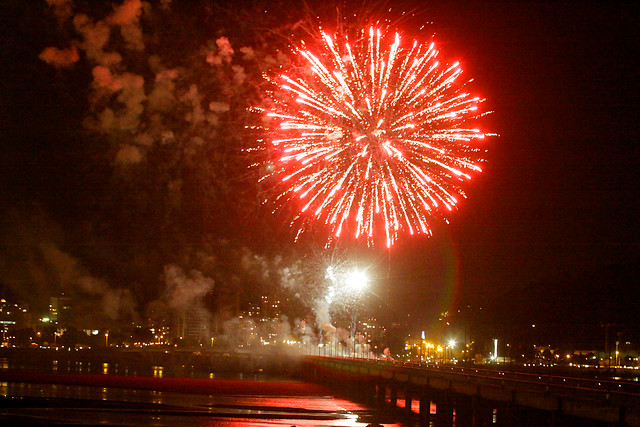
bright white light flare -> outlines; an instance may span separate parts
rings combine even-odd
[[[368,283],[368,278],[365,272],[357,269],[348,273],[345,285],[355,292],[359,292],[363,290],[367,287]]]

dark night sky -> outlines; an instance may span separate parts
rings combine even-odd
[[[569,281],[580,280],[607,266],[629,266],[638,263],[638,198],[636,167],[639,157],[639,59],[638,8],[619,4],[559,2],[495,3],[484,4],[464,3],[432,7],[435,31],[444,51],[458,53],[466,73],[474,77],[493,114],[486,119],[486,126],[501,136],[491,141],[485,172],[468,187],[468,198],[451,218],[451,225],[429,242],[413,242],[399,245],[398,275],[416,283],[433,279],[431,269],[442,267],[417,254],[441,254],[450,237],[460,263],[460,298],[466,302],[490,301],[506,290],[540,281],[550,281],[572,286]],[[415,301],[418,294],[436,300],[444,295],[443,286],[412,286],[408,292],[403,292],[403,279],[398,279],[397,291],[405,294],[404,301]],[[602,292],[596,284],[582,281],[577,293]],[[637,291],[637,275],[628,291]],[[450,302],[441,300],[441,308],[451,308]]]
[[[502,15],[499,7],[494,11],[484,11],[483,27],[478,36],[484,58],[474,73],[479,81],[486,82],[496,112],[493,119],[501,138],[496,141],[479,198],[473,198],[456,225],[460,225],[459,241],[465,253],[469,252],[470,277],[483,275],[503,284],[588,269],[604,265],[637,261],[638,235],[636,230],[638,202],[634,165],[638,159],[638,63],[637,11],[613,5],[603,9],[600,5],[568,3],[561,6],[520,6]],[[466,21],[473,27],[474,15],[469,13]],[[478,223],[471,225],[477,215]]]
[[[394,309],[416,313],[451,307],[452,301],[445,296],[451,270],[457,270],[457,299],[475,304],[493,298],[514,287],[541,281],[573,280],[612,265],[633,265],[639,261],[637,166],[639,158],[640,116],[639,69],[640,7],[621,2],[525,2],[431,2],[416,9],[430,22],[443,56],[461,62],[466,76],[475,78],[474,89],[487,99],[484,107],[494,112],[483,120],[485,128],[500,135],[487,141],[489,151],[483,173],[466,187],[467,196],[446,227],[436,227],[433,239],[402,239],[389,256],[383,251],[374,251],[380,276],[392,275],[391,300]],[[73,227],[86,227],[86,214],[77,199],[105,185],[95,176],[90,188],[72,183],[75,178],[66,168],[81,162],[80,157],[103,148],[78,148],[77,141],[65,146],[66,131],[56,126],[80,126],[86,106],[79,96],[61,94],[70,87],[68,71],[52,69],[36,58],[43,47],[60,42],[53,23],[38,27],[45,6],[37,2],[23,7],[17,0],[2,8],[2,62],[0,103],[1,146],[8,154],[1,163],[2,210],[35,202],[69,235],[85,235]],[[92,271],[109,269],[110,264],[99,261],[99,250],[84,258],[84,250],[62,245]],[[72,212],[59,208],[60,199],[79,209]],[[59,78],[66,81],[63,91],[53,83]],[[1,243],[6,249],[15,244],[8,240]],[[81,71],[73,71],[75,77],[84,77]],[[590,292],[590,283],[584,283],[585,292]],[[100,247],[99,242],[85,242]]]

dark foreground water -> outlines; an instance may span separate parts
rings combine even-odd
[[[298,426],[364,426],[381,421],[386,425],[402,425],[394,423],[371,410],[353,402],[332,396],[273,396],[245,395],[213,396],[181,393],[67,385],[14,383],[2,382],[0,386],[0,423],[5,425],[26,424],[59,425],[65,424],[92,425],[210,426],[271,426],[275,425]]]
[[[9,360],[0,358],[0,425],[100,425],[123,426],[139,425],[162,426],[364,426],[372,425],[401,426],[413,423],[399,422],[392,413],[380,411],[335,395],[332,391],[313,384],[271,377],[262,373],[202,373],[182,378],[177,375],[167,375],[167,367],[152,366],[147,375],[141,375],[140,369],[109,364],[52,361],[40,366],[16,366]]]

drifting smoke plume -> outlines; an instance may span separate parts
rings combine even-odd
[[[73,0],[46,0],[46,2],[49,6],[53,8],[55,14],[58,19],[59,23],[62,23],[72,16],[74,7]]]
[[[65,186],[70,200],[83,200],[76,206],[91,212],[74,212],[65,206],[57,211],[72,233],[75,217],[83,214],[88,238],[84,265],[100,264],[100,272],[121,266],[119,280],[135,274],[145,304],[158,299],[166,291],[158,288],[157,279],[164,265],[179,265],[186,269],[194,265],[189,260],[195,249],[207,246],[210,253],[220,257],[216,271],[199,269],[220,284],[214,292],[221,300],[213,310],[236,312],[246,273],[225,263],[239,262],[236,249],[246,242],[234,243],[232,249],[217,242],[244,236],[247,222],[256,222],[255,180],[244,150],[255,142],[247,127],[261,118],[247,107],[258,104],[262,94],[258,89],[263,71],[275,63],[265,58],[272,49],[261,34],[251,31],[241,38],[224,35],[229,29],[229,16],[201,1],[195,14],[189,6],[171,4],[169,0],[155,1],[128,0],[97,4],[67,0],[47,0],[48,4],[60,27],[59,36],[38,52],[44,69],[48,66],[59,68],[58,81],[73,75],[73,90],[66,90],[75,105],[86,105],[77,121],[78,129],[69,130],[81,140],[78,151],[61,143],[57,152],[78,154],[61,167],[74,171],[80,162],[96,182],[96,192],[91,186],[78,184],[80,176],[70,180],[75,187]],[[194,31],[193,24],[202,26],[202,31]]]
[[[332,305],[321,306],[325,292],[324,271],[301,256],[259,254],[242,245],[267,248],[276,247],[271,226],[264,224],[260,203],[263,199],[254,171],[248,172],[249,149],[255,146],[255,135],[264,117],[249,108],[263,103],[262,75],[290,60],[286,55],[286,38],[295,29],[277,20],[268,24],[272,31],[255,31],[254,14],[239,11],[231,26],[231,13],[212,8],[207,2],[198,3],[200,14],[170,1],[129,0],[98,4],[68,0],[46,0],[60,27],[59,37],[46,43],[37,53],[44,69],[55,67],[58,80],[74,79],[71,103],[86,106],[72,131],[79,139],[78,145],[55,147],[66,156],[64,164],[53,171],[84,169],[93,185],[84,185],[84,175],[74,175],[65,183],[66,199],[51,211],[66,228],[54,238],[45,233],[20,249],[2,246],[0,268],[10,273],[12,289],[26,284],[20,295],[48,295],[52,290],[71,292],[95,303],[94,310],[110,320],[134,315],[133,289],[145,314],[171,319],[192,311],[208,322],[212,316],[217,329],[261,295],[280,293],[293,312],[267,328],[276,328],[281,335],[316,340],[318,331],[331,329]],[[211,260],[205,267],[196,253],[206,253]],[[19,256],[23,258],[21,273],[11,260]],[[11,218],[6,230],[24,228]],[[77,245],[66,245],[64,235]],[[39,305],[46,307],[46,296]]]
[[[111,25],[120,27],[120,31],[121,35],[124,40],[127,47],[132,50],[144,50],[144,45],[142,31],[140,27],[140,18],[143,6],[141,0],[125,0],[123,4],[116,8],[113,13],[109,16],[108,21]]]
[[[70,47],[65,49],[59,49],[55,47],[48,47],[43,50],[39,56],[40,59],[53,66],[61,68],[65,67],[69,67],[76,63],[79,59],[79,55],[77,50],[75,46]]]
[[[73,300],[74,326],[81,326],[80,321],[92,326],[107,324],[112,321],[135,318],[136,300],[129,289],[112,287],[105,279],[96,277],[75,257],[61,247],[64,241],[60,227],[54,222],[39,211],[23,211],[13,210],[2,216],[0,224],[0,276],[4,286],[18,298],[31,304],[37,310],[44,311],[48,305],[50,297],[57,297],[63,293]]]
[[[92,68],[93,92],[89,97],[91,111],[85,122],[89,130],[111,136],[118,146],[114,158],[116,165],[129,167],[144,161],[155,146],[171,143],[194,154],[212,144],[217,145],[211,138],[219,139],[220,135],[216,130],[232,104],[237,105],[235,118],[246,115],[247,100],[256,97],[254,80],[248,83],[249,71],[256,78],[267,65],[266,56],[247,46],[240,46],[236,51],[227,37],[223,36],[208,41],[199,51],[195,49],[193,54],[175,53],[184,58],[180,67],[166,68],[163,64],[163,55],[172,63],[176,62],[170,51],[171,46],[164,43],[154,52],[150,51],[145,40],[157,47],[159,34],[144,34],[142,24],[144,20],[161,19],[162,13],[168,10],[170,1],[161,1],[159,7],[136,0],[128,0],[113,6],[113,10],[101,18],[95,18],[80,12],[73,14],[75,7],[73,1],[51,0],[49,4],[56,15],[62,21],[70,19],[77,36],[68,48],[48,47],[41,52],[40,59],[56,67],[70,67],[81,59]],[[174,38],[166,41],[172,43],[178,40]],[[170,133],[173,138],[165,138]]]
[[[198,336],[194,339],[201,341],[211,338],[211,315],[204,305],[204,297],[214,289],[214,280],[205,276],[199,271],[195,270],[185,273],[181,267],[172,264],[165,266],[162,278],[165,283],[165,288],[160,298],[149,305],[146,312],[150,317],[165,321],[170,321],[174,326],[178,326],[178,334],[182,338],[188,329]]]
[[[235,318],[228,321],[223,324],[222,333],[218,336],[217,341],[219,344],[233,348],[250,348],[279,349],[286,348],[287,343],[292,341],[301,342],[305,341],[305,335],[304,324],[296,320],[293,327],[285,314],[278,318],[262,319],[240,318]]]
[[[354,338],[349,328],[354,313],[357,309],[357,292],[345,286],[348,274],[353,267],[343,256],[336,252],[329,256],[320,256],[300,258],[295,256],[285,257],[281,255],[270,257],[256,254],[246,248],[242,249],[241,264],[246,273],[262,282],[264,287],[270,282],[277,285],[276,292],[289,299],[288,305],[300,307],[293,324],[293,335],[298,342],[313,343],[329,343],[346,345],[351,342],[349,349],[361,344],[353,340],[363,339],[360,334]],[[331,318],[337,314],[345,327],[337,327]],[[311,319],[311,326],[307,325],[307,319]],[[258,328],[259,324],[252,327]]]
[[[322,298],[318,299],[314,308],[315,318],[316,324],[320,329],[326,333],[333,334],[336,328],[331,324],[331,318],[329,310],[330,306],[329,302]]]
[[[203,297],[214,288],[214,280],[204,276],[200,271],[192,270],[188,275],[179,267],[175,265],[167,265],[164,270],[164,278],[166,287],[162,297],[171,309],[184,311],[195,306],[201,306]]]

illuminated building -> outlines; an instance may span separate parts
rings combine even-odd
[[[72,309],[71,298],[66,297],[63,292],[60,296],[56,297],[51,297],[49,307],[49,320],[56,323],[61,326],[66,326],[71,318],[72,313]]]

